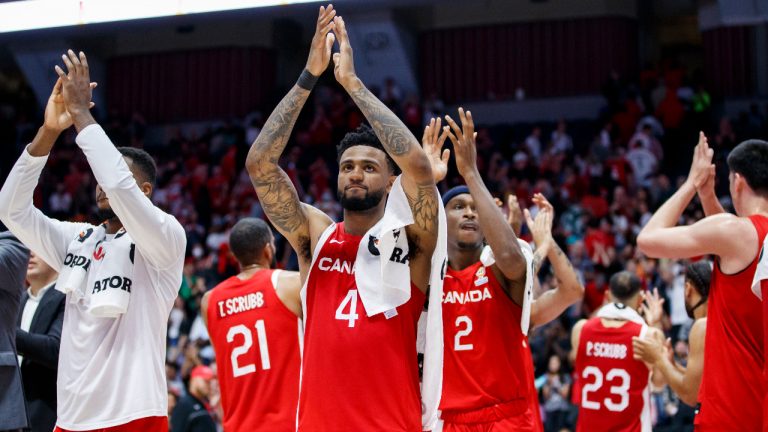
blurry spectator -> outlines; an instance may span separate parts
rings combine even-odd
[[[171,414],[171,432],[217,432],[217,428],[209,411],[209,399],[211,392],[211,382],[214,378],[214,373],[208,366],[199,366],[191,371],[189,382],[189,388],[187,394],[179,399]]]
[[[642,141],[638,140],[633,142],[631,149],[625,156],[631,167],[634,175],[635,184],[645,187],[650,186],[652,174],[656,172],[659,162],[658,158],[648,149],[644,145]]]
[[[56,190],[50,197],[48,203],[53,218],[62,218],[69,214],[72,204],[72,196],[67,192],[64,184],[60,183],[56,185]]]
[[[541,128],[535,125],[529,136],[525,140],[524,144],[529,154],[535,162],[538,162],[541,156],[541,144],[540,140],[541,136]]]
[[[558,432],[567,427],[567,418],[570,410],[569,395],[571,383],[571,379],[569,375],[561,370],[562,363],[560,357],[556,355],[549,356],[546,376],[546,380],[541,390],[541,398],[545,413],[545,431],[550,432]]]
[[[566,133],[567,125],[564,119],[559,119],[556,130],[552,132],[551,141],[551,148],[550,150],[553,154],[566,153],[570,152],[573,148],[573,142],[571,137]]]

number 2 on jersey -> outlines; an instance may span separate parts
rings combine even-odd
[[[610,386],[610,393],[621,396],[621,400],[617,403],[609,398],[604,399],[603,404],[609,411],[618,412],[622,411],[628,407],[629,401],[630,376],[626,370],[615,368],[608,371],[605,377],[606,381],[613,381],[617,378],[621,378],[621,385]],[[595,377],[595,381],[591,383],[586,383],[582,389],[582,407],[586,409],[596,410],[600,410],[601,404],[599,401],[592,401],[588,399],[588,395],[602,387],[603,383],[603,374],[599,368],[592,366],[584,367],[582,377],[586,380],[590,375]]]
[[[234,378],[256,372],[256,365],[252,363],[246,365],[240,366],[237,359],[248,352],[253,344],[253,338],[251,332],[245,325],[240,324],[230,328],[227,333],[227,342],[232,343],[238,334],[243,336],[243,344],[233,349],[231,355],[231,363]],[[262,369],[267,371],[271,368],[265,328],[264,320],[258,320],[255,325],[259,347]]]
[[[469,343],[462,343],[461,338],[469,335],[472,331],[473,327],[471,319],[467,316],[458,316],[456,319],[455,324],[458,329],[461,324],[466,324],[466,327],[462,330],[457,331],[454,340],[454,351],[468,351],[473,350],[473,344]]]
[[[335,318],[338,320],[344,320],[348,321],[348,327],[350,328],[355,327],[355,321],[360,318],[357,312],[357,290],[349,290],[347,294],[338,307],[335,313]],[[344,310],[349,304],[349,312],[345,314]]]

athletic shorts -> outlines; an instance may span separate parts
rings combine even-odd
[[[525,398],[519,400],[475,410],[461,411],[450,410],[442,412],[441,417],[443,421],[443,432],[535,432],[535,425],[533,416],[538,414],[531,411],[529,402]]]
[[[96,429],[88,431],[78,431],[81,432],[168,432],[169,428],[168,423],[168,417],[162,416],[164,417],[155,416],[157,417],[148,417],[135,420],[128,423],[116,426],[105,428]],[[54,432],[76,432],[58,427],[54,428]]]

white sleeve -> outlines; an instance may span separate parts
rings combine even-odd
[[[156,207],[140,189],[124,158],[98,124],[88,126],[78,134],[76,141],[85,154],[96,180],[106,194],[112,209],[134,241],[138,250],[155,269],[160,270],[166,269],[183,260],[186,246],[186,236],[183,228],[175,218]]]
[[[60,271],[64,261],[69,243],[74,239],[78,232],[90,225],[77,223],[64,222],[49,218],[33,206],[33,196],[39,177],[48,157],[34,157],[25,149],[11,171],[5,183],[0,191],[0,219],[17,238],[55,270]]]

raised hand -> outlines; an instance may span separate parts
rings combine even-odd
[[[72,117],[66,109],[62,92],[62,81],[60,77],[56,82],[46,105],[44,116],[44,127],[59,133],[72,126],[73,122]],[[90,83],[91,90],[97,86],[97,83]],[[94,102],[90,102],[90,107],[94,106]]]
[[[69,114],[73,117],[88,112],[91,106],[91,84],[89,74],[89,68],[85,54],[81,52],[77,56],[72,50],[68,50],[67,54],[61,55],[67,70],[66,74],[57,64],[55,70],[59,76],[62,84],[62,94],[65,107]]]
[[[657,288],[654,288],[652,294],[646,293],[648,292],[643,293],[644,302],[642,305],[642,313],[648,325],[660,328],[663,312],[663,305],[665,300],[660,296]]]
[[[331,50],[336,37],[332,32],[335,27],[334,17],[336,16],[336,11],[331,3],[326,7],[320,7],[314,35],[312,39],[309,56],[305,67],[308,72],[317,77],[321,75],[328,66],[331,56]]]
[[[353,52],[343,18],[339,16],[334,18],[335,28],[335,32],[338,39],[340,52],[333,54],[334,70],[334,74],[337,81],[349,92],[355,90],[354,85],[358,80],[354,67]]]
[[[640,360],[651,365],[657,365],[667,353],[664,344],[663,336],[656,336],[650,335],[643,338],[637,337],[632,337],[633,351],[633,356],[635,360]]]
[[[514,193],[510,193],[507,199],[507,205],[508,213],[507,217],[510,224],[518,237],[521,233],[522,226],[523,220],[523,214],[519,203],[517,197]]]
[[[528,228],[531,232],[537,249],[547,250],[551,246],[552,240],[552,230],[554,215],[554,211],[553,207],[542,194],[536,193],[533,198],[533,202],[540,208],[534,221],[528,208],[524,210],[524,214]]]
[[[698,143],[694,150],[693,159],[688,177],[688,181],[692,183],[697,191],[708,185],[714,187],[715,166],[712,162],[714,151],[708,145],[707,139],[703,132],[700,132]]]
[[[448,130],[448,136],[451,140],[454,146],[454,152],[457,168],[460,174],[464,177],[469,174],[473,174],[477,173],[477,153],[475,141],[476,134],[472,117],[471,112],[465,112],[461,106],[458,110],[461,123],[461,127],[448,115],[444,116],[450,127],[447,126],[443,129]]]
[[[448,135],[446,130],[441,129],[441,120],[438,116],[438,119],[432,118],[430,122],[426,127],[422,139],[422,146],[426,154],[429,158],[435,183],[442,181],[446,177],[448,168],[448,163],[450,156],[450,149],[441,150]]]

